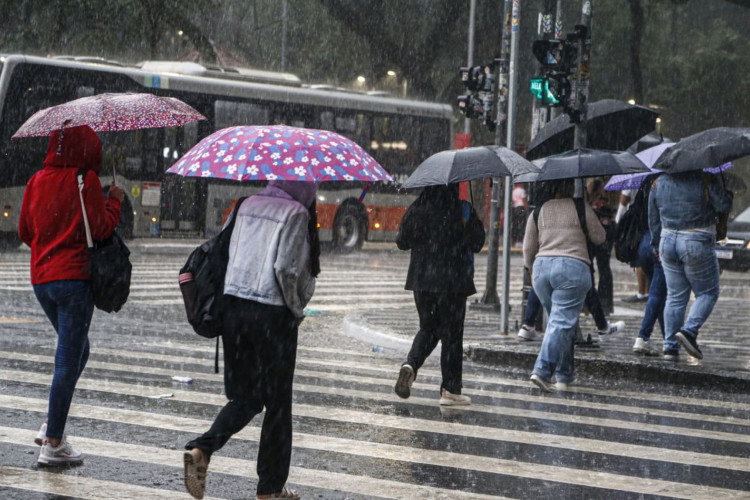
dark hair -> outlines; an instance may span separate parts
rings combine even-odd
[[[549,184],[549,189],[550,199],[555,198],[573,198],[575,191],[575,183],[573,179],[560,179],[562,180],[552,181]]]
[[[321,252],[317,221],[316,202],[314,199],[309,209],[309,213],[308,230],[310,246],[310,270],[313,277],[317,277],[321,271],[320,264],[320,254]]]

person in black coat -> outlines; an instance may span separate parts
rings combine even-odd
[[[438,341],[442,342],[441,355],[441,405],[467,405],[471,402],[469,397],[461,395],[462,383],[463,329],[467,297],[477,292],[473,282],[474,266],[474,254],[480,251],[485,241],[485,233],[482,223],[469,203],[459,199],[457,184],[426,187],[407,211],[402,220],[396,242],[399,249],[412,251],[405,289],[413,291],[421,328],[415,337],[406,362],[401,367],[395,391],[401,398],[408,398],[418,370],[437,345]]]

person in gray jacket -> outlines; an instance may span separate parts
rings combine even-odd
[[[229,402],[224,406],[207,432],[186,444],[184,457],[186,488],[196,498],[203,498],[208,464],[212,453],[222,448],[231,436],[243,429],[253,417],[265,409],[257,460],[257,498],[300,498],[298,493],[285,487],[289,472],[292,446],[292,385],[296,356],[298,327],[304,317],[303,310],[315,290],[315,278],[320,271],[319,258],[320,250],[315,212],[316,187],[314,183],[291,181],[271,181],[266,189],[244,201],[237,212],[237,219],[231,236],[224,290],[228,310],[222,335],[225,367],[225,391]]]

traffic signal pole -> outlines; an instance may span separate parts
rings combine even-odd
[[[517,89],[517,66],[520,36],[521,10],[521,0],[513,0],[512,10],[510,52],[509,76],[508,109],[506,127],[506,147],[512,150],[515,144],[515,109]],[[511,202],[513,185],[513,178],[507,175],[504,179],[505,183],[504,204],[503,253],[503,271],[501,317],[501,333],[508,335],[510,282],[510,256],[512,216]]]
[[[573,106],[580,118],[575,127],[574,136],[574,148],[586,147],[587,142],[586,133],[587,110],[588,106],[590,76],[591,34],[592,0],[583,0],[582,9],[581,25],[586,28],[585,35],[578,40],[579,47],[578,54],[577,74],[573,88],[572,99],[575,99]]]
[[[493,177],[492,184],[488,246],[487,267],[485,288],[482,298],[472,306],[485,307],[495,309],[500,308],[500,302],[497,290],[497,279],[499,244],[500,212],[501,179]],[[495,140],[495,145],[501,146],[503,142],[502,135],[503,128],[502,124],[506,122],[506,109],[509,74],[509,63],[511,32],[511,0],[504,0],[503,18],[502,25],[500,59],[496,69],[497,73],[497,98]]]
[[[473,66],[473,54],[474,44],[475,26],[475,22],[476,0],[470,0],[469,28],[468,33],[467,65],[467,67]],[[464,121],[464,134],[470,134],[471,128],[471,119],[467,116]]]

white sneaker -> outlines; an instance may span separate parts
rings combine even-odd
[[[625,326],[625,321],[618,321],[614,323],[608,322],[607,325],[607,329],[603,331],[597,331],[600,336],[616,334],[624,330]]]
[[[37,435],[34,440],[35,444],[39,445],[40,446],[43,444],[46,437],[47,426],[47,422],[45,420],[41,426],[39,431]]]
[[[40,454],[38,460],[38,465],[46,465],[53,466],[69,464],[81,463],[83,459],[82,453],[74,448],[67,440],[64,435],[60,445],[56,448],[52,446],[48,441],[41,446]]]
[[[443,388],[441,391],[440,405],[445,406],[471,405],[471,401],[470,397],[464,395],[458,394],[454,394]]]
[[[650,345],[649,340],[646,340],[641,337],[637,337],[633,346],[631,350],[635,353],[649,355],[654,355],[658,354]]]
[[[566,382],[556,382],[554,388],[555,386],[556,391],[567,391],[569,387],[570,384]]]
[[[523,324],[519,330],[517,336],[521,339],[528,341],[532,341],[536,340],[537,336],[536,328],[534,326],[530,326]]]

